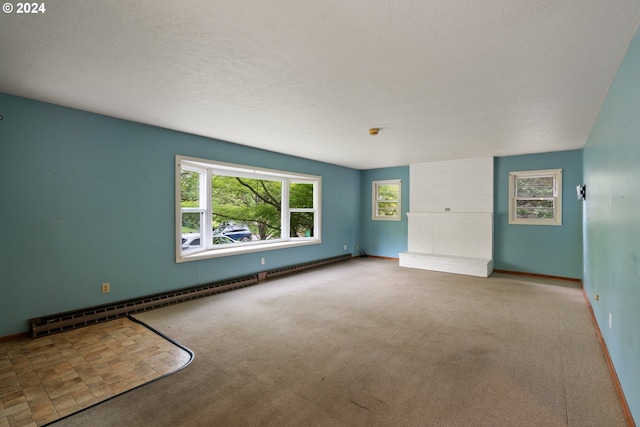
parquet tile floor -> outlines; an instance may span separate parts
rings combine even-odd
[[[73,413],[184,367],[192,358],[188,352],[142,325],[127,318],[123,318],[36,339],[25,338],[0,344],[0,427],[41,426]]]

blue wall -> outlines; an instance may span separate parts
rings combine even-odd
[[[362,188],[361,197],[361,234],[360,247],[369,255],[395,258],[399,258],[399,253],[407,250],[408,232],[408,220],[406,214],[409,210],[409,166],[364,170],[361,175]],[[393,179],[402,179],[402,204],[401,221],[372,221],[372,182],[379,180],[390,180]]]
[[[0,124],[0,219],[2,239],[0,258],[0,336],[26,331],[28,318],[170,290],[355,251],[360,229],[360,171],[209,139],[6,95],[0,93],[0,112],[5,118]],[[176,264],[174,250],[174,161],[177,154],[322,176],[322,244]],[[111,294],[102,295],[99,289],[102,282],[111,282]],[[260,257],[266,257],[266,266],[260,266]]]
[[[495,158],[494,177],[494,268],[498,269],[549,275],[572,278],[582,278],[582,202],[577,200],[575,187],[583,183],[582,164],[582,150],[573,150],[540,154],[512,156]],[[539,170],[540,169],[563,169],[562,208],[563,217],[561,226],[519,225],[508,224],[509,180],[509,171]]]
[[[589,298],[635,421],[640,423],[640,147],[640,34],[637,33],[631,44],[619,69],[584,149],[584,169],[587,192],[585,205],[584,250],[585,269],[584,286]],[[613,318],[609,329],[609,312]],[[600,296],[599,301],[594,300],[596,293]]]

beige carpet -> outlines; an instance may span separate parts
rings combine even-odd
[[[400,268],[394,260],[356,259],[345,263],[271,281],[255,286],[141,314],[136,317],[193,350],[196,357],[188,368],[56,423],[60,426],[555,426],[625,426],[623,414],[580,288],[574,284],[497,275],[487,279]]]

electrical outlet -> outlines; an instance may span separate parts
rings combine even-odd
[[[265,258],[261,258],[261,265],[265,265]]]
[[[344,248],[345,252],[347,250],[347,246],[345,243]]]
[[[359,244],[357,245],[356,246],[356,250],[359,250],[360,248]]]
[[[104,283],[102,283],[101,287],[103,295],[104,294],[110,293],[110,283],[106,282]]]

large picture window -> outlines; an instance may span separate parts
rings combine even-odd
[[[562,169],[553,169],[551,170],[541,170],[510,172],[509,223],[514,224],[547,225],[562,225]]]
[[[176,258],[178,262],[307,244],[320,243],[320,195],[321,181],[320,177],[218,162],[181,156],[176,156]]]

